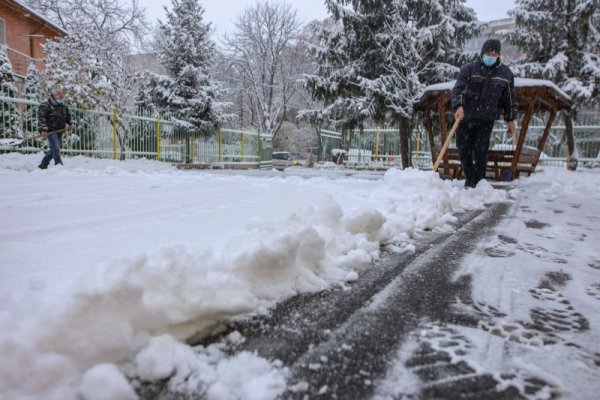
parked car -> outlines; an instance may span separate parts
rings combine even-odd
[[[296,159],[288,152],[277,151],[272,153],[272,162],[273,168],[279,170],[283,170],[288,167],[293,166],[298,166],[302,164]]]

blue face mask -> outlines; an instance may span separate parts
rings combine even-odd
[[[483,56],[482,57],[482,61],[486,66],[490,67],[494,65],[497,61],[498,58],[485,55]]]
[[[62,100],[55,100],[56,103],[60,105],[61,105],[65,102]]]

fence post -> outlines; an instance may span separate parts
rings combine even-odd
[[[157,115],[156,126],[156,159],[159,160],[160,160],[160,115]]]
[[[260,164],[263,160],[264,162],[264,157],[262,149],[262,143],[261,132],[259,128],[258,131],[258,146],[259,164],[259,170],[260,168]]]
[[[190,153],[191,151],[190,157],[191,163],[194,164],[195,160],[195,135],[192,131],[190,139]]]
[[[112,131],[113,129],[113,159],[116,160],[118,159],[117,150],[117,113],[116,108],[113,108]]]
[[[317,162],[321,161],[322,157],[321,155],[322,153],[322,145],[321,130],[320,125],[316,127],[317,137],[318,141],[317,142],[318,146]]]
[[[244,160],[244,134],[242,133],[240,133],[240,138],[241,156],[241,162],[245,161]]]
[[[218,148],[218,161],[221,162],[221,151],[222,133],[220,127],[218,130],[218,144],[217,142]]]
[[[380,137],[380,129],[378,126],[376,129],[376,137],[375,152],[375,156],[374,154],[375,161],[379,161],[379,155]]]

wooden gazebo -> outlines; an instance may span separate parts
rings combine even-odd
[[[520,123],[517,130],[518,138],[514,146],[501,150],[490,150],[488,154],[488,170],[496,180],[512,180],[518,178],[520,173],[531,174],[535,169],[557,113],[562,110],[567,110],[571,108],[571,101],[568,95],[562,91],[550,81],[533,79],[523,79],[515,78],[515,88],[519,111]],[[445,143],[447,136],[447,114],[451,114],[451,91],[456,81],[451,81],[428,86],[424,91],[419,101],[415,106],[415,111],[424,112],[424,123],[428,133],[432,160],[436,160],[440,151],[441,145],[437,146],[434,137],[434,117],[437,117],[437,121],[441,143]],[[444,154],[443,159],[438,170],[440,174],[456,179],[461,177],[462,170],[456,148],[449,148]],[[547,113],[545,124],[545,129],[536,148],[524,146],[527,133],[533,115],[538,113]],[[570,155],[574,149],[568,148]],[[574,142],[568,140],[569,145]]]

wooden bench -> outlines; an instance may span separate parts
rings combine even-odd
[[[517,161],[515,173],[513,177],[512,168],[515,154],[514,150],[489,150],[488,154],[487,175],[498,181],[508,181],[519,177],[520,173],[526,173],[529,175],[534,172],[540,154],[540,150],[530,147],[524,147],[521,152]],[[438,171],[442,174],[453,179],[459,179],[462,175],[462,168],[458,154],[458,150],[454,148],[447,149],[445,160],[441,163]]]

